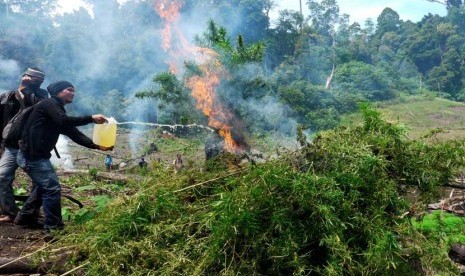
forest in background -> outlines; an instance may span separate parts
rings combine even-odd
[[[350,24],[347,15],[340,15],[335,1],[306,1],[309,18],[302,18],[298,12],[282,11],[277,22],[271,24],[267,14],[273,2],[260,0],[230,1],[184,1],[178,26],[191,43],[214,50],[226,73],[217,87],[218,97],[242,122],[248,133],[270,131],[293,132],[296,125],[299,148],[291,152],[276,150],[275,157],[263,162],[239,162],[236,154],[224,153],[204,163],[198,156],[185,154],[204,147],[196,139],[164,138],[162,129],[142,137],[147,144],[154,141],[166,155],[183,151],[187,166],[176,174],[171,166],[151,161],[149,169],[132,168],[112,174],[127,173],[127,182],[98,180],[98,168],[91,168],[86,176],[59,177],[86,204],[83,209],[62,209],[68,221],[64,232],[56,233],[58,240],[38,258],[48,261],[58,254],[67,258],[66,268],[56,261],[54,269],[91,275],[370,275],[459,275],[463,269],[450,260],[451,247],[465,244],[463,217],[455,217],[453,225],[442,212],[424,213],[429,203],[437,202],[444,188],[465,166],[463,139],[436,143],[437,129],[415,140],[407,136],[407,127],[383,120],[380,113],[359,102],[368,101],[421,103],[418,99],[433,99],[443,112],[447,101],[435,97],[463,101],[463,29],[465,8],[461,0],[443,2],[448,6],[448,16],[427,15],[418,23],[400,20],[396,12],[387,7],[375,21]],[[94,5],[93,16],[83,9],[71,14],[54,15],[56,1],[10,1],[0,3],[0,48],[0,89],[5,90],[16,87],[20,75],[26,66],[39,66],[47,72],[46,82],[67,78],[77,86],[77,102],[70,106],[71,113],[99,112],[116,117],[119,121],[134,120],[173,124],[208,123],[191,96],[190,78],[204,76],[203,65],[187,59],[181,74],[172,74],[166,61],[169,55],[163,47],[163,20],[154,10],[152,1],[131,1],[121,6],[115,0],[86,1]],[[361,106],[363,119],[360,124],[319,132],[310,143],[302,130],[323,130],[337,125],[342,116],[355,110]],[[418,123],[420,115],[409,111],[409,116]],[[422,101],[431,110],[434,101]],[[118,149],[125,148],[120,139]],[[443,116],[450,121],[450,112]]]
[[[351,23],[348,14],[340,14],[336,0],[304,1],[308,16],[304,18],[298,11],[282,10],[275,22],[271,22],[269,12],[274,6],[273,0],[184,0],[178,25],[188,40],[197,45],[215,50],[229,73],[218,88],[218,96],[242,122],[249,133],[268,131],[293,132],[297,123],[312,131],[331,128],[339,123],[341,115],[355,111],[360,101],[381,101],[401,99],[411,94],[430,93],[452,100],[465,101],[465,6],[461,0],[443,1],[447,8],[447,16],[428,14],[418,23],[401,20],[397,12],[387,6],[375,20]],[[0,90],[6,91],[15,87],[22,72],[27,66],[37,66],[46,71],[46,83],[62,79],[70,80],[77,87],[78,95],[71,111],[80,113],[99,112],[123,121],[133,120],[171,124],[207,123],[205,116],[195,111],[195,104],[185,83],[186,76],[196,74],[196,65],[186,59],[184,75],[175,75],[169,72],[161,34],[164,22],[154,9],[154,1],[128,1],[121,5],[115,0],[85,0],[93,6],[91,15],[84,7],[74,13],[56,14],[57,0],[10,0],[0,2]]]

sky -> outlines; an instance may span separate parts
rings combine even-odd
[[[351,22],[355,21],[363,24],[367,18],[372,18],[375,23],[377,18],[385,7],[389,7],[398,13],[402,21],[410,20],[414,22],[417,22],[421,20],[423,16],[429,13],[438,14],[442,16],[446,16],[446,9],[444,5],[438,3],[430,2],[426,0],[341,0],[337,1],[340,8],[340,13],[343,14],[345,13],[350,15]],[[274,0],[278,7],[273,10],[270,14],[271,19],[277,18],[279,10],[287,9],[299,11],[300,7],[300,1],[302,1],[302,6],[304,14],[308,14],[308,9],[306,4],[307,0]],[[83,0],[58,0],[59,4],[62,6],[64,11],[70,11],[83,6]],[[120,0],[121,3],[128,0]]]
[[[437,3],[430,2],[426,0],[338,0],[337,2],[340,8],[340,14],[349,14],[351,22],[356,22],[363,24],[367,18],[371,18],[375,23],[377,18],[385,7],[388,7],[399,13],[400,19],[405,21],[409,20],[416,22],[420,21],[427,13],[438,14],[442,16],[446,16],[446,9],[444,5]],[[278,5],[278,7],[270,17],[276,17],[278,10],[287,9],[299,11],[300,7],[299,0],[274,0]],[[302,0],[302,6],[303,12],[305,15],[308,11],[306,0]]]
[[[64,11],[71,11],[74,9],[78,9],[85,4],[84,3],[82,0],[58,0],[58,4],[62,7]]]

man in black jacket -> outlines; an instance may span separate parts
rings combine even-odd
[[[89,116],[72,117],[67,115],[64,106],[73,102],[75,92],[74,87],[70,82],[64,81],[60,81],[50,84],[47,88],[52,98],[44,100],[37,104],[27,120],[24,128],[20,142],[20,152],[17,159],[19,164],[31,178],[38,189],[44,213],[44,229],[61,229],[63,225],[61,214],[61,189],[58,178],[50,161],[51,152],[58,140],[59,134],[64,134],[78,144],[93,149],[98,149],[103,151],[112,150],[114,147],[106,147],[94,144],[91,139],[78,130],[77,127],[91,123],[101,124],[106,121],[106,117],[100,114]],[[29,197],[15,220],[15,224],[24,225],[36,220],[31,214],[23,210],[33,210],[35,205],[37,205],[35,198]]]
[[[10,120],[22,109],[33,105],[43,99],[48,98],[48,92],[40,87],[44,79],[45,75],[43,71],[36,67],[30,67],[24,72],[21,78],[21,82],[18,88],[9,92],[0,95],[0,134]],[[18,144],[6,144],[0,135],[1,146],[0,151],[0,209],[1,211],[0,222],[12,222],[19,210],[15,202],[14,197],[12,184],[15,177],[15,173],[18,166],[16,162],[16,157],[18,150]]]

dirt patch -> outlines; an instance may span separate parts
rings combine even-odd
[[[460,117],[449,114],[446,116],[443,114],[434,113],[429,115],[429,119],[436,125],[441,125],[441,126],[446,128],[450,126],[452,124],[456,123],[456,121],[460,119],[458,118]]]
[[[19,226],[17,226],[11,223],[0,223],[0,257],[4,258],[11,257],[18,257],[23,255],[34,251],[43,246],[46,243],[43,239],[45,235],[44,231],[39,229],[35,230],[31,229],[25,229]]]
[[[462,113],[465,112],[465,106],[452,106],[454,107],[449,107],[450,111],[451,110],[457,111]]]

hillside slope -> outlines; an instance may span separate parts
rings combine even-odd
[[[440,141],[465,138],[465,104],[444,99],[425,96],[407,98],[401,102],[390,103],[392,102],[374,104],[374,107],[380,111],[386,120],[406,125],[409,130],[408,133],[409,137],[414,139],[422,137],[436,130],[440,129],[443,131],[434,136]],[[358,113],[347,116],[343,119],[343,125],[351,125],[362,120],[362,115]]]

